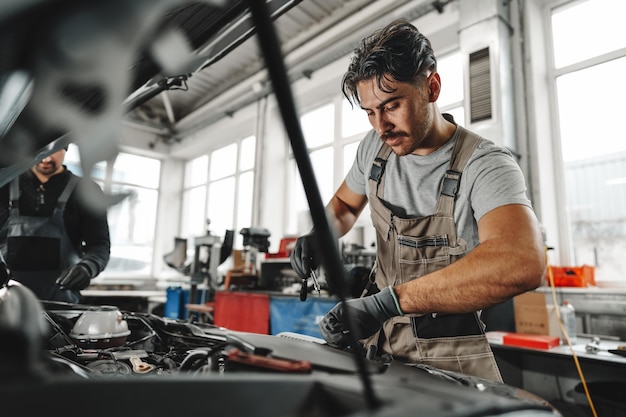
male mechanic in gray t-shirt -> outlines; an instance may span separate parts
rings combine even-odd
[[[519,167],[509,151],[487,140],[483,139],[475,150],[463,172],[454,211],[454,216],[458,232],[468,243],[468,251],[479,243],[477,225],[480,218],[493,209],[508,204],[520,204],[532,207],[526,193],[525,183]],[[384,198],[390,208],[394,210],[398,216],[405,218],[423,216],[434,213],[441,183],[449,163],[455,136],[438,149],[427,155],[408,154],[400,158],[392,157],[387,161],[386,170],[387,179]],[[367,194],[367,184],[371,166],[381,145],[380,137],[372,129],[359,144],[356,158],[351,169],[345,179],[348,188],[355,193],[363,195]]]
[[[344,236],[352,227],[368,203],[377,236],[377,262],[373,269],[379,292],[338,304],[319,322],[322,336],[331,346],[344,347],[350,343],[349,331],[372,353],[387,353],[402,361],[428,364],[436,367],[501,381],[501,377],[485,336],[478,312],[540,285],[545,267],[545,254],[538,222],[527,198],[523,175],[509,152],[455,124],[451,117],[440,112],[436,103],[442,85],[430,43],[411,23],[399,20],[365,38],[355,51],[342,85],[346,97],[365,111],[373,128],[361,142],[352,169],[327,206],[327,212],[338,236]],[[298,238],[291,256],[293,269],[305,278],[320,263],[315,235],[314,231]],[[348,308],[354,327],[349,327],[345,319]]]

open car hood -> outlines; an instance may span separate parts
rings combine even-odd
[[[147,101],[167,90],[184,90],[188,79],[219,61],[255,34],[256,30],[245,0],[206,0],[194,1],[172,0],[118,0],[85,2],[73,0],[4,1],[0,7],[0,50],[3,54],[0,69],[0,187],[42,158],[70,142],[78,145],[84,172],[88,174],[95,163],[116,156],[120,128],[124,117]],[[276,19],[297,4],[300,0],[269,0],[266,5],[271,18]]]

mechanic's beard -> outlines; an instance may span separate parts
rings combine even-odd
[[[399,145],[389,145],[394,153],[398,156],[404,156],[412,152],[410,141],[410,136],[405,132],[389,132],[380,136],[381,141],[386,142],[394,139],[401,138],[402,140]]]
[[[42,166],[38,165],[35,167],[36,171],[43,175],[50,175],[57,171],[58,167],[56,164],[50,164],[46,166]]]

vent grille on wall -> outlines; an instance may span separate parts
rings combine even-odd
[[[491,85],[489,47],[470,54],[469,68],[470,90],[470,113],[471,123],[491,119],[492,115],[491,94]]]

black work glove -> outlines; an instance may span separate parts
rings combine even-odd
[[[91,278],[91,274],[85,266],[79,263],[66,269],[65,269],[57,279],[56,282],[61,288],[75,290],[81,290],[89,286]]]
[[[328,344],[335,347],[343,348],[349,345],[350,339],[348,334],[352,329],[356,340],[363,339],[372,335],[381,328],[385,321],[395,316],[403,315],[398,303],[396,294],[392,287],[387,287],[373,295],[349,300],[344,303],[339,303],[331,309],[319,323],[320,332]],[[347,307],[355,327],[350,330],[345,311]]]
[[[311,232],[298,238],[290,255],[290,262],[293,270],[303,279],[308,279],[312,271],[318,267],[318,259],[316,238],[314,232]]]

